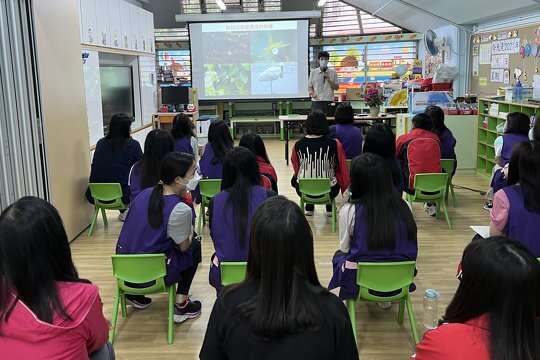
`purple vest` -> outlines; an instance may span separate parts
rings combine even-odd
[[[194,154],[193,147],[192,149],[191,142],[191,137],[192,136],[188,135],[187,136],[175,138],[174,140],[175,144],[174,150],[180,152],[190,154]]]
[[[507,133],[502,135],[503,139],[503,147],[501,152],[501,156],[503,161],[503,166],[509,163],[513,149],[517,143],[524,141],[528,141],[528,135],[513,133]]]
[[[525,208],[524,197],[520,185],[514,185],[503,189],[508,198],[510,205],[507,224],[504,231],[507,236],[523,243],[536,257],[540,257],[540,238],[538,234],[540,233],[540,213],[531,212]]]
[[[407,238],[405,225],[401,223],[396,225],[396,248],[391,250],[382,250],[372,251],[368,250],[367,227],[367,223],[362,217],[363,209],[362,205],[357,204],[355,207],[355,217],[354,234],[350,246],[350,252],[344,256],[333,259],[334,272],[328,288],[331,289],[340,287],[339,297],[343,300],[353,298],[358,294],[359,288],[356,282],[356,269],[350,269],[344,268],[346,261],[355,263],[360,262],[380,262],[403,261],[416,261],[418,250],[417,244],[412,242]]]
[[[249,209],[244,236],[245,244],[243,248],[240,244],[239,236],[234,226],[233,213],[231,208],[225,206],[229,193],[224,190],[215,195],[213,199],[213,210],[212,221],[210,225],[211,230],[210,234],[214,245],[216,257],[221,261],[247,261],[249,248],[249,235],[251,223],[253,215],[262,202],[267,199],[267,190],[259,186],[254,186],[251,190],[249,201]],[[219,292],[221,285],[220,268],[212,263],[210,271],[210,284]]]
[[[151,227],[148,221],[148,207],[153,188],[149,188],[140,192],[131,204],[127,217],[124,223],[118,239],[116,250],[116,254],[145,254],[164,253],[166,257],[167,274],[165,277],[165,283],[169,285],[177,283],[182,279],[181,272],[189,268],[193,265],[191,249],[182,253],[172,239],[167,236],[167,226],[170,215],[175,206],[181,202],[180,198],[175,195],[167,195],[163,196],[164,203],[163,212],[163,225],[156,229]],[[190,222],[185,226],[191,226]]]
[[[201,174],[203,178],[216,179],[222,179],[223,165],[221,161],[215,164],[211,163],[214,157],[214,151],[211,143],[208,143],[205,148],[205,150],[200,160],[200,166]]]
[[[441,144],[441,159],[456,159],[455,148],[457,142],[451,131],[449,129],[445,129],[441,134],[440,138]]]
[[[347,159],[351,159],[361,154],[362,148],[362,133],[360,129],[351,124],[341,125],[343,124],[336,124],[335,127],[335,138],[339,140],[343,146],[345,153]]]
[[[143,190],[141,187],[142,164],[139,160],[133,167],[131,171],[129,179],[130,187],[130,193],[131,201]]]

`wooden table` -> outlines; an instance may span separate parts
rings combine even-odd
[[[162,128],[162,124],[172,124],[175,116],[181,113],[177,112],[162,112],[160,113],[154,113],[152,116],[154,128],[157,129]],[[189,117],[191,117],[193,122],[197,121],[199,117],[199,113],[198,111],[192,112],[186,112],[188,111],[182,113],[186,115]]]
[[[284,128],[285,154],[286,165],[289,165],[289,125],[292,123],[302,123],[306,121],[307,115],[290,114],[292,115],[285,115],[279,116],[279,119],[282,124],[282,128]],[[396,115],[390,114],[392,115],[381,114],[378,116],[371,116],[368,114],[364,115],[354,115],[354,124],[358,126],[370,126],[374,122],[387,122],[388,126],[391,120],[396,119]],[[327,117],[327,121],[333,121],[336,119],[333,117]]]

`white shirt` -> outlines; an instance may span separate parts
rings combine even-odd
[[[314,94],[312,101],[333,101],[334,97],[334,91],[331,87],[328,80],[324,79],[324,74],[320,67],[311,70],[309,77],[308,84],[308,88],[313,88]],[[332,68],[327,68],[326,72],[328,75],[329,79],[332,83],[337,84],[338,80],[337,72]]]
[[[192,210],[189,206],[182,202],[179,202],[173,209],[169,217],[167,228],[167,234],[177,245],[188,239],[191,234],[193,230],[192,225]]]

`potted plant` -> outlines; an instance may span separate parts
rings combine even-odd
[[[380,111],[380,106],[384,103],[383,100],[383,96],[379,91],[377,88],[370,88],[367,92],[364,97],[366,103],[370,108],[370,115],[373,116],[378,116]]]

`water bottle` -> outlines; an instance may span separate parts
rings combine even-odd
[[[424,308],[423,315],[423,322],[424,326],[428,329],[435,329],[438,325],[438,298],[441,296],[438,292],[432,289],[426,289],[423,301]]]
[[[523,90],[522,83],[518,80],[515,85],[515,102],[521,102],[522,100],[523,94]]]

